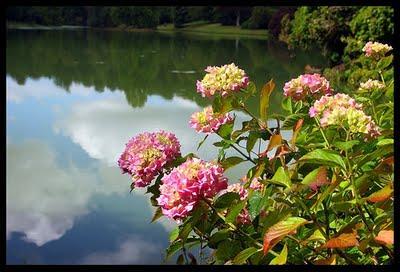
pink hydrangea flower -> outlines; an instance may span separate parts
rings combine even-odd
[[[118,164],[123,173],[129,173],[132,177],[135,187],[144,187],[151,183],[155,176],[161,173],[165,166],[180,156],[180,144],[175,135],[171,133],[163,131],[152,133],[146,132],[138,135],[129,140],[125,148],[118,161]]]
[[[371,57],[375,59],[378,59],[384,56],[385,56],[385,54],[393,49],[391,46],[377,42],[372,42],[370,41],[366,43],[362,50],[365,54],[367,57]]]
[[[195,158],[189,158],[187,161],[175,168],[167,175],[162,178],[162,183],[160,186],[160,196],[157,198],[158,204],[161,208],[164,215],[179,222],[190,214],[190,213],[203,197],[209,199],[213,197],[221,191],[227,188],[227,178],[223,176],[223,168],[219,165],[212,162],[208,162]]]
[[[342,126],[348,129],[352,133],[364,133],[371,137],[376,137],[380,135],[379,129],[371,117],[365,114],[362,109],[362,105],[358,103],[352,98],[345,94],[339,93],[333,96],[327,95],[316,101],[309,111],[310,117],[320,117],[320,123],[322,127],[334,125]]]
[[[233,63],[228,65],[218,66],[208,66],[205,70],[207,73],[201,81],[198,80],[196,83],[197,91],[199,93],[204,97],[211,97],[216,94],[220,94],[224,97],[229,95],[230,93],[239,91],[242,88],[246,88],[249,83],[249,79],[243,70],[239,68]]]
[[[321,97],[323,95],[330,94],[334,91],[331,88],[328,80],[319,74],[305,74],[300,76],[285,83],[283,90],[284,90],[284,95],[288,97],[288,96],[297,101],[303,100],[307,97],[311,95],[315,98]]]
[[[233,121],[233,117],[229,113],[223,114],[213,112],[212,106],[209,106],[205,108],[204,107],[203,111],[192,113],[189,123],[191,127],[195,129],[198,132],[202,132],[208,134],[214,133],[224,124],[229,123]]]

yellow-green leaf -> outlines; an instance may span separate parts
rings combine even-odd
[[[280,254],[277,256],[272,260],[271,259],[270,265],[282,265],[286,264],[287,258],[287,254],[288,252],[286,244],[285,244]]]
[[[269,82],[264,85],[261,91],[260,98],[260,114],[261,120],[266,121],[267,121],[268,116],[269,101],[270,95],[274,89],[275,88],[275,84],[272,79]]]
[[[234,264],[242,264],[246,262],[246,260],[258,251],[255,247],[251,247],[242,251],[236,255],[232,262]]]

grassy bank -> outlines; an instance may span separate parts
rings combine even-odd
[[[263,29],[243,29],[239,27],[233,26],[224,26],[220,24],[212,24],[201,22],[196,22],[194,23],[187,24],[182,28],[174,28],[173,24],[162,25],[157,27],[157,31],[164,32],[183,32],[194,33],[209,34],[224,35],[247,36],[251,36],[263,38],[268,38],[269,35],[267,30]]]

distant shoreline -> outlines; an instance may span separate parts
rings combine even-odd
[[[66,25],[58,26],[48,26],[42,25],[21,23],[15,22],[7,22],[6,25],[7,29],[27,29],[50,30],[73,29],[86,29],[110,31],[133,32],[148,32],[171,33],[183,33],[205,35],[239,37],[259,38],[264,39],[268,39],[270,36],[267,30],[261,29],[254,30],[250,29],[243,29],[232,26],[224,26],[217,24],[205,24],[197,26],[198,25],[189,26],[181,28],[174,28],[172,24],[158,26],[157,29],[145,28],[121,27],[100,27],[78,26],[70,26]]]

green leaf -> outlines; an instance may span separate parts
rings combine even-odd
[[[285,186],[286,187],[290,188],[292,184],[289,175],[288,171],[286,170],[281,166],[280,166],[275,173],[273,177],[269,181],[276,184]]]
[[[313,190],[315,191],[317,188],[325,184],[329,184],[330,183],[327,177],[327,171],[325,166],[322,166],[318,168],[306,175],[301,183],[309,187]]]
[[[286,236],[295,232],[297,228],[305,224],[309,223],[306,219],[298,217],[290,217],[286,219],[277,223],[268,229],[264,235],[263,248],[264,255],[266,255],[270,249],[271,249],[280,241]]]
[[[151,223],[155,222],[157,220],[161,217],[162,217],[163,214],[161,209],[162,208],[158,207],[155,212],[152,218]]]
[[[231,262],[234,264],[242,264],[246,262],[246,260],[258,251],[255,247],[251,247],[242,251],[234,257],[233,261]]]
[[[233,129],[233,121],[232,123],[228,123],[221,126],[217,132],[221,137],[225,139],[230,140],[230,135]]]
[[[216,113],[221,111],[222,107],[222,98],[218,96],[216,97],[214,97],[214,99],[212,103],[213,112]]]
[[[182,241],[181,240],[177,240],[175,241],[169,245],[169,246],[166,250],[166,257],[167,259],[177,252],[178,250],[182,249],[183,245]],[[189,238],[186,240],[185,247],[188,247],[193,246],[200,243],[200,240],[197,238]]]
[[[282,101],[281,105],[283,109],[289,112],[290,113],[292,113],[293,112],[292,107],[292,101],[290,97],[285,97]]]
[[[382,70],[386,68],[392,63],[393,59],[393,55],[389,55],[389,56],[381,58],[377,64],[377,68],[378,70]]]
[[[242,211],[246,204],[246,200],[242,200],[244,201],[241,201],[232,207],[229,212],[225,218],[225,222],[228,223],[234,223],[237,217],[241,211]]]
[[[169,236],[169,240],[171,243],[175,241],[178,238],[179,234],[179,228],[176,228],[170,232]]]
[[[211,236],[209,240],[209,244],[212,246],[216,246],[218,242],[226,240],[229,236],[229,229],[223,229],[219,231],[218,231]]]
[[[360,143],[358,140],[351,140],[346,142],[338,141],[334,142],[333,145],[341,150],[346,151],[350,150],[352,147]]]
[[[281,128],[284,129],[292,129],[294,125],[295,125],[298,120],[303,119],[307,117],[307,114],[301,113],[294,113],[296,114],[292,114],[286,117],[282,124]]]
[[[345,170],[346,170],[346,166],[344,161],[341,156],[341,155],[334,151],[325,149],[317,149],[308,153],[299,159],[299,162],[305,163],[309,163],[320,164],[330,166],[338,166]]]
[[[186,241],[186,240],[188,236],[192,230],[192,225],[190,220],[189,220],[185,222],[180,229],[179,234],[179,238],[184,241]]]
[[[379,140],[377,144],[377,146],[381,146],[385,145],[394,144],[394,139],[381,139],[383,140]]]
[[[286,264],[287,258],[287,254],[288,252],[286,244],[285,244],[280,254],[273,259],[269,264],[272,265],[282,265]]]
[[[260,135],[259,134],[257,131],[250,131],[248,137],[246,144],[246,149],[249,154],[252,150],[256,142]]]
[[[240,252],[240,246],[238,245],[238,241],[236,241],[236,242],[229,239],[219,243],[219,244],[217,249],[215,253],[215,255],[217,259],[225,261],[232,258],[239,252]]]
[[[244,161],[246,161],[245,160],[239,157],[233,156],[234,157],[229,157],[224,160],[220,162],[221,166],[226,170]]]
[[[197,149],[198,151],[201,146],[205,141],[207,139],[209,135],[207,134],[204,138],[198,145]]]
[[[268,198],[267,197],[263,197],[261,193],[258,191],[254,191],[250,197],[249,202],[249,213],[252,219],[254,219],[260,212],[263,208],[268,202]]]
[[[218,209],[225,208],[229,207],[232,203],[233,201],[241,199],[238,193],[232,192],[228,192],[226,193],[225,193],[218,198],[215,201],[213,206]]]
[[[275,87],[275,84],[272,79],[269,82],[264,85],[261,91],[260,96],[260,114],[261,120],[266,121],[268,120],[268,114],[269,102],[270,96]]]

